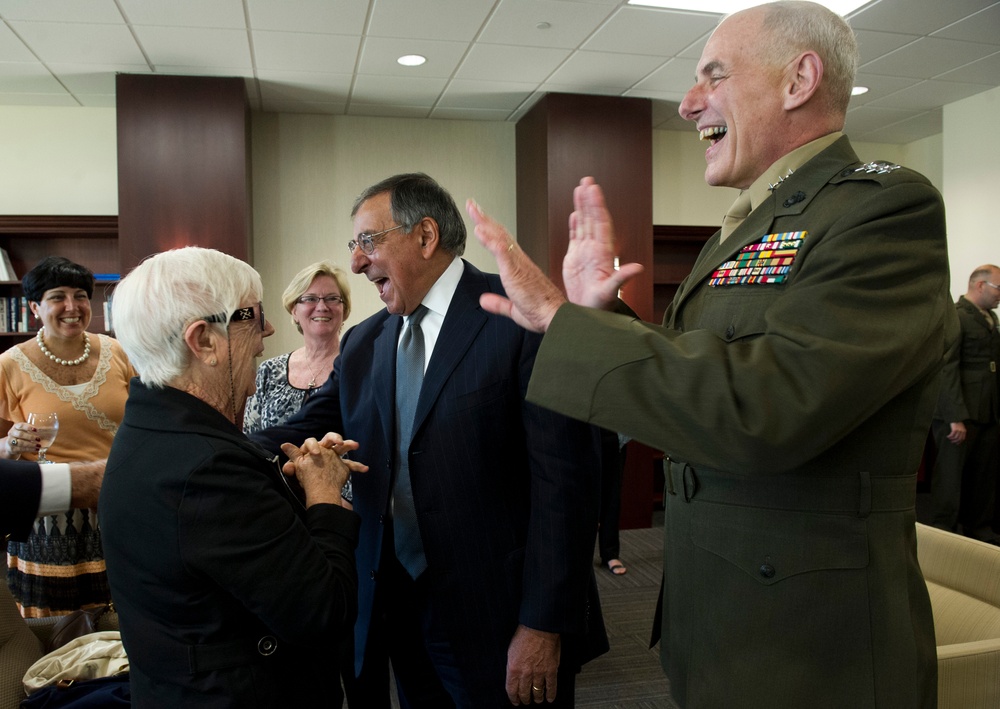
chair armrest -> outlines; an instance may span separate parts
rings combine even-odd
[[[991,709],[1000,706],[1000,638],[938,646],[938,709]]]

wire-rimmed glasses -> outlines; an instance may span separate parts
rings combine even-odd
[[[375,249],[374,239],[395,230],[404,228],[404,225],[398,225],[379,232],[370,233],[364,232],[357,235],[356,239],[351,240],[347,243],[350,252],[353,253],[357,247],[360,247],[363,253],[367,255],[371,255]]]

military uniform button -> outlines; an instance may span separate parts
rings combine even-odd
[[[271,636],[263,636],[258,643],[258,651],[261,656],[269,656],[275,652],[277,645],[276,637]]]
[[[735,327],[731,324],[726,331],[725,336],[727,340],[732,340],[735,335]]]
[[[769,564],[762,564],[759,569],[759,572],[762,577],[768,579],[773,578],[776,572],[773,566]]]

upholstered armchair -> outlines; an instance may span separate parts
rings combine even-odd
[[[0,580],[0,709],[17,709],[25,695],[22,680],[29,667],[44,654],[44,646],[51,636],[52,627],[59,618],[49,618],[25,620],[20,614],[6,583],[5,574]],[[118,630],[117,613],[105,613],[96,626],[98,630]],[[0,571],[6,571],[6,565],[0,567]]]
[[[939,709],[997,709],[1000,705],[1000,548],[922,524],[917,524],[918,557],[927,585],[933,609],[937,647],[939,682]]]

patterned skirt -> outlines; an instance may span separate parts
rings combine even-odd
[[[8,542],[8,563],[7,582],[22,614],[26,618],[64,615],[81,608],[104,604],[111,600],[97,516],[94,511],[76,509],[37,519],[26,542]]]

